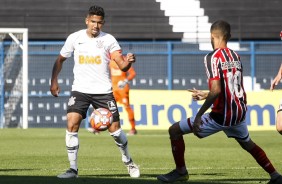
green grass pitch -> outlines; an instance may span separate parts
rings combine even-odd
[[[79,178],[75,179],[59,179],[55,176],[66,170],[69,166],[65,146],[65,129],[35,129],[31,128],[26,130],[18,129],[4,129],[0,130],[0,184],[99,184],[148,184],[161,183],[156,180],[157,175],[168,172],[175,167],[171,152],[169,139],[167,131],[139,131],[137,136],[132,136],[128,137],[129,143],[129,150],[135,162],[140,166],[141,172],[141,177],[137,179],[130,178],[121,160],[120,153],[113,140],[107,132],[103,132],[99,135],[95,135],[88,133],[85,129],[81,129],[79,133],[80,143],[79,158],[78,162],[79,166]],[[267,183],[269,176],[263,171],[249,154],[240,148],[234,139],[228,139],[223,133],[219,133],[201,140],[192,135],[185,136],[186,150],[185,154],[186,158],[186,163],[189,169],[190,178],[188,183],[195,184],[207,184],[211,183],[218,184],[260,184]],[[253,140],[264,149],[270,159],[278,171],[282,172],[282,137],[275,131],[254,131],[249,133]]]

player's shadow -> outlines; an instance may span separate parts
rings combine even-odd
[[[55,176],[25,176],[7,175],[3,175],[2,176],[0,172],[0,183],[7,184],[159,184],[163,183],[156,179],[157,175],[153,174],[144,174],[139,178],[129,178],[127,174],[121,175],[120,174],[116,175],[111,174],[109,175],[84,175],[74,179],[60,179]],[[268,180],[254,178],[242,179],[219,179],[199,180],[195,181],[191,178],[187,183],[192,184],[224,184],[245,183],[260,184],[268,182],[266,181]]]
[[[158,174],[142,174],[140,178],[131,178],[125,179],[129,176],[126,174],[113,175],[111,174],[107,174],[103,175],[89,175],[85,177],[91,177],[95,178],[95,181],[99,182],[99,179],[103,181],[108,179],[117,177],[117,181],[121,181],[121,183],[130,184],[159,184],[164,182],[162,182],[157,180],[157,178]],[[191,179],[186,182],[182,182],[180,183],[199,184],[226,184],[243,183],[262,184],[267,182],[269,180],[263,179],[252,178],[244,179],[233,179],[235,178],[229,179],[210,179],[208,180],[206,179],[194,181],[191,178],[191,176],[196,175],[215,176],[222,176],[225,174],[223,173],[206,173],[204,174],[190,174],[190,178]],[[100,178],[96,178],[98,177],[102,177]],[[116,183],[114,184],[118,184],[120,183]],[[113,183],[108,183],[111,184]]]
[[[21,171],[31,171],[36,169],[0,169],[0,172],[8,172]],[[0,176],[1,178],[1,174]]]

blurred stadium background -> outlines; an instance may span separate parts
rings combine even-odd
[[[28,108],[28,127],[65,127],[66,115],[66,105],[73,78],[72,73],[73,62],[71,58],[65,64],[59,80],[62,90],[60,98],[53,98],[49,92],[49,88],[52,66],[67,36],[73,32],[85,28],[84,19],[89,7],[94,4],[102,6],[106,13],[106,22],[103,31],[110,33],[116,37],[122,46],[124,53],[133,52],[138,56],[138,62],[134,64],[137,75],[131,84],[132,91],[148,90],[149,92],[155,90],[176,91],[190,88],[207,89],[207,84],[205,72],[202,63],[204,55],[212,49],[209,43],[209,29],[212,22],[221,19],[229,21],[232,26],[232,39],[229,46],[240,53],[244,66],[244,74],[245,86],[248,91],[260,91],[268,89],[272,80],[281,64],[282,46],[279,35],[282,28],[282,0],[239,0],[235,1],[215,0],[126,0],[119,1],[113,0],[98,0],[94,1],[86,0],[1,0],[0,13],[0,28],[28,28]],[[7,40],[0,40],[0,58],[1,80],[0,107],[2,115],[0,123],[2,128],[11,127],[22,127],[22,104],[18,101],[11,101],[11,91],[17,83],[17,78],[19,71],[15,70],[22,64],[20,60],[15,62],[13,72],[5,72],[5,64],[11,44],[8,35],[4,35]],[[15,51],[17,58],[23,57]],[[163,97],[163,102],[168,98]],[[276,122],[269,122],[273,125]]]

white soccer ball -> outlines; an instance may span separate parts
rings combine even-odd
[[[103,108],[97,108],[99,109],[94,109],[94,110],[91,115],[90,119],[90,123],[92,127],[93,128],[97,130],[102,131],[107,130],[111,125],[113,121],[113,117],[111,112],[107,109]]]

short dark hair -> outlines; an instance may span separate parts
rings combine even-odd
[[[219,30],[225,40],[228,41],[231,37],[231,27],[229,23],[225,21],[221,20],[217,20],[219,21],[214,22],[211,27],[210,32],[213,32],[215,30]]]
[[[89,8],[88,15],[92,16],[90,15],[95,15],[102,16],[104,18],[105,17],[105,13],[103,8],[99,6],[93,5],[95,6],[92,6]]]

